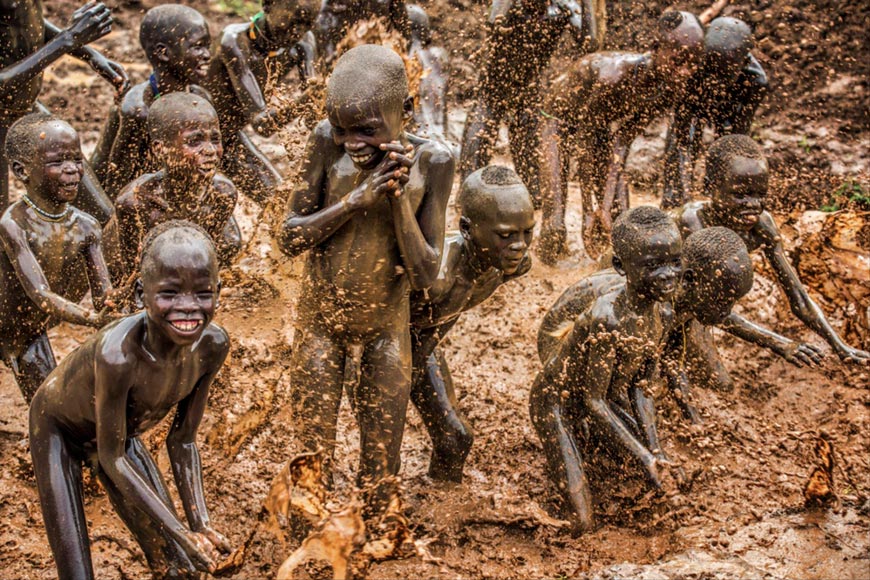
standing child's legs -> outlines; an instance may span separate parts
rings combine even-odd
[[[496,140],[501,119],[501,115],[491,108],[483,96],[479,96],[465,123],[459,167],[460,175],[460,182],[464,181],[470,173],[488,164],[492,154],[492,148]]]
[[[282,177],[265,156],[242,130],[236,136],[225,139],[224,171],[239,189],[254,200],[258,204],[262,205],[268,202],[276,187],[282,183]]]
[[[195,578],[200,577],[193,564],[183,550],[172,537],[155,524],[153,520],[137,507],[126,502],[113,483],[102,471],[98,470],[98,476],[114,508],[134,537],[144,553],[150,569],[157,578]],[[139,474],[157,494],[168,508],[175,512],[174,506],[161,473],[139,438],[134,437],[127,441],[126,452],[127,458],[132,462]]]
[[[465,418],[459,413],[451,374],[441,351],[436,345],[440,335],[430,336],[414,344],[413,375],[411,391],[411,399],[421,416],[431,438],[433,447],[428,474],[434,479],[461,482],[464,464],[473,443],[472,431]]]
[[[11,122],[7,123],[4,119],[0,118],[0,214],[9,206],[9,170],[5,150],[5,146],[6,136]]]
[[[30,413],[30,448],[46,532],[57,566],[59,580],[92,580],[94,576],[91,560],[87,524],[83,508],[82,485],[82,460],[75,455],[58,426],[40,412],[41,405],[35,400]]]
[[[539,100],[536,90],[530,94],[522,98],[520,106],[511,117],[508,128],[510,149],[516,171],[532,196],[535,208],[541,208],[541,191],[539,175],[539,161],[540,141],[538,112],[535,107]]]

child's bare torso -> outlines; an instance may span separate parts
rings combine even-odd
[[[0,69],[22,60],[35,52],[45,44],[45,35],[42,4],[42,0],[0,0],[0,62]],[[0,112],[1,119],[5,110],[20,115],[30,111],[40,91],[42,83],[42,75],[38,74],[28,81],[17,86],[17,90],[4,94]]]

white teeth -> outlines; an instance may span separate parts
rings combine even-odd
[[[175,328],[184,332],[188,332],[196,329],[202,322],[198,320],[177,320],[169,322]]]
[[[361,155],[355,155],[348,153],[354,163],[359,164],[365,164],[373,158],[375,154]]]

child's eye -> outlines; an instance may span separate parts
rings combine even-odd
[[[366,136],[374,136],[375,134],[375,129],[371,128],[365,128],[361,130],[361,133]]]
[[[197,293],[197,298],[201,300],[211,300],[215,294],[211,291],[207,291],[205,292],[201,292]]]
[[[511,237],[511,233],[507,232],[499,232],[498,235],[501,239],[508,239]]]
[[[343,128],[337,127],[333,127],[333,132],[335,135],[342,136],[345,134],[345,130]]]

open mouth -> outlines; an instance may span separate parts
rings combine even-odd
[[[192,333],[196,331],[201,327],[203,322],[202,320],[181,319],[179,320],[173,320],[168,322],[173,328],[182,333]]]
[[[349,156],[355,165],[361,166],[365,166],[371,163],[375,157],[377,153],[363,154],[364,155],[357,154],[353,154],[348,152],[348,156]]]
[[[209,62],[205,61],[197,66],[195,72],[201,77],[206,77],[208,73],[209,69]]]

